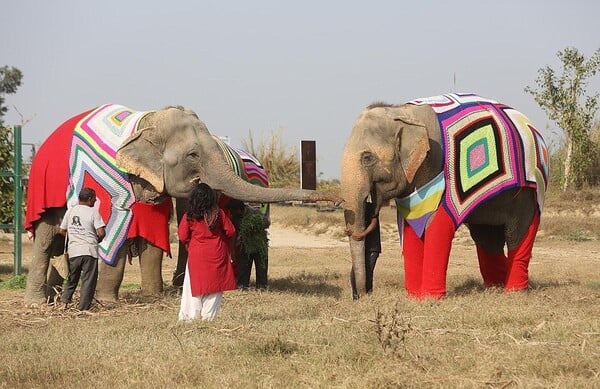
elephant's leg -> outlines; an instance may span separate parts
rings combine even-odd
[[[366,271],[366,292],[371,295],[373,288],[373,280],[374,270],[379,253],[375,251],[368,251],[366,257],[365,263]],[[358,300],[359,298],[356,287],[356,283],[354,271],[352,267],[350,275],[352,294],[354,300]]]
[[[372,293],[373,287],[374,270],[376,265],[377,260],[379,256],[379,252],[375,251],[367,251],[367,257],[365,262],[366,270],[366,291],[368,294]]]
[[[509,264],[509,268],[505,284],[505,291],[515,291],[527,289],[529,285],[528,276],[528,267],[531,257],[532,250],[534,242],[540,223],[540,214],[537,210],[522,240],[514,248],[509,244],[508,256]]]
[[[500,286],[503,287],[507,276],[508,268],[508,259],[504,252],[505,238],[504,225],[492,225],[470,224],[469,227],[470,233],[476,244],[477,253],[480,270],[484,283],[486,287]]]
[[[423,265],[423,272],[421,290],[422,297],[443,298],[446,293],[446,278],[450,252],[453,238],[456,230],[453,222],[450,217],[441,206],[437,211],[431,222],[425,231]]]
[[[55,287],[61,285],[64,280],[53,267],[49,266],[50,258],[54,255],[61,255],[64,250],[64,238],[58,235],[60,222],[64,213],[64,209],[48,209],[40,221],[37,222],[35,228],[35,236],[33,244],[33,255],[31,263],[28,270],[27,282],[24,299],[26,305],[42,304],[47,302],[49,298],[52,299],[55,294]]]
[[[352,296],[353,300],[358,300],[359,298],[359,296],[356,287],[356,283],[354,269],[353,267],[351,268],[350,277],[352,293]]]
[[[96,289],[96,298],[101,301],[106,301],[115,302],[118,298],[118,292],[123,279],[126,260],[129,247],[128,248],[129,242],[126,242],[119,250],[116,257],[114,266],[110,266],[103,261],[99,259],[98,270],[98,279]]]
[[[159,248],[149,243],[144,239],[140,238],[136,238],[140,260],[141,282],[142,295],[151,296],[160,295],[163,291],[162,267],[163,251]]]
[[[58,272],[53,266],[49,266],[47,277],[46,286],[45,285],[47,302],[54,302],[60,298],[59,294],[62,290],[63,285],[65,280]]]
[[[508,259],[503,251],[498,253],[490,253],[481,246],[476,244],[476,247],[480,270],[485,287],[503,287],[507,276],[509,263]]]
[[[424,243],[422,239],[418,237],[412,228],[405,223],[404,222],[402,242],[402,250],[404,261],[405,283],[405,288],[410,297],[420,297],[421,291],[423,267]]]

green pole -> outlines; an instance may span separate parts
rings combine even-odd
[[[22,244],[22,232],[23,228],[22,213],[23,196],[22,193],[22,163],[21,126],[14,126],[14,179],[15,207],[14,218],[15,216],[14,225],[14,275],[21,275]]]

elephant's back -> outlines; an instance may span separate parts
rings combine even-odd
[[[80,120],[91,111],[87,111],[69,119],[59,126],[42,144],[36,153],[31,166],[27,194],[27,209],[25,223],[25,229],[33,231],[33,224],[40,219],[45,209],[66,206],[66,191],[68,182],[69,164],[69,156],[74,128]]]

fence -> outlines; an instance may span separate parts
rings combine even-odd
[[[12,172],[0,172],[0,177],[6,177],[13,180],[14,186],[14,218],[12,224],[0,224],[0,228],[5,229],[12,229],[14,232],[14,267],[13,271],[14,275],[21,275],[22,253],[23,214],[22,210],[23,198],[22,156],[21,126],[13,126],[14,156],[14,167]]]

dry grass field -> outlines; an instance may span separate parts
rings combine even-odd
[[[549,202],[530,266],[531,291],[507,294],[499,290],[483,290],[474,248],[465,228],[460,228],[454,242],[448,273],[448,297],[442,301],[416,301],[405,297],[402,264],[392,208],[382,211],[384,248],[376,269],[374,294],[357,302],[351,301],[349,282],[349,251],[343,235],[342,211],[320,212],[308,207],[273,207],[270,258],[270,289],[267,293],[253,290],[228,292],[216,321],[182,325],[176,322],[179,298],[169,286],[161,298],[143,298],[139,291],[139,265],[128,265],[119,304],[94,306],[93,312],[61,311],[50,306],[34,309],[22,307],[23,289],[7,289],[12,273],[12,243],[8,234],[0,239],[0,388],[81,387],[144,388],[150,387],[263,388],[388,388],[392,387],[463,388],[600,388],[600,206],[597,198],[581,199],[574,208],[559,197]],[[175,260],[165,259],[163,277],[169,283]],[[24,267],[28,265],[31,243],[24,244]]]

